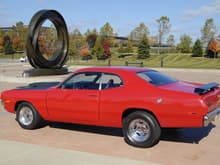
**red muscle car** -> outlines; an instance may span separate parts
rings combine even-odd
[[[156,144],[160,138],[162,128],[176,128],[199,127],[206,126],[217,117],[220,112],[220,89],[217,83],[202,84],[179,81],[154,70],[144,68],[130,67],[93,67],[80,69],[71,74],[67,79],[62,82],[50,82],[34,83],[27,86],[5,91],[1,95],[1,99],[5,109],[8,111],[16,114],[16,118],[21,127],[25,129],[33,129],[38,128],[43,121],[52,121],[74,123],[90,125],[115,127],[123,129],[124,139],[129,144],[138,147],[150,147]]]

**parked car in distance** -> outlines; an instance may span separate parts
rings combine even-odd
[[[27,56],[24,56],[20,57],[19,61],[22,62],[27,62]]]
[[[181,128],[202,127],[206,126],[217,117],[220,112],[220,89],[217,83],[200,84],[176,80],[157,71],[150,69],[138,67],[92,67],[80,69],[74,72],[66,79],[62,82],[47,82],[33,83],[23,87],[18,87],[15,89],[5,91],[1,93],[1,99],[5,109],[8,111],[16,114],[16,118],[20,126],[25,129],[34,129],[39,127],[43,121],[52,121],[111,127],[122,128],[125,141],[129,144],[138,147],[150,147],[159,142],[162,128]]]

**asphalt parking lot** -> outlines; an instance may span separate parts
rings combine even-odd
[[[15,120],[15,115],[5,112],[0,105],[0,164],[27,164],[25,163],[34,164],[83,164],[130,164],[135,165],[149,164],[182,165],[191,164],[198,165],[207,165],[205,164],[219,165],[219,161],[218,156],[220,152],[220,121],[217,121],[207,127],[203,128],[180,129],[176,130],[169,129],[163,130],[162,136],[160,142],[154,147],[146,149],[142,149],[129,146],[123,140],[121,129],[97,127],[86,126],[70,124],[51,123],[40,129],[30,131],[21,129]],[[38,81],[60,80],[67,76],[52,76],[29,78],[21,78],[22,70],[29,68],[28,64],[10,63],[6,63],[0,63],[0,92],[4,90],[27,84],[28,83]],[[220,83],[220,70],[198,70],[176,69],[159,69],[160,71],[182,80],[199,82],[204,83],[216,81]],[[76,68],[71,66],[70,71]]]

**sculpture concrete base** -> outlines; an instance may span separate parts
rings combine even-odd
[[[22,73],[22,77],[27,77],[42,76],[57,75],[61,75],[66,74],[68,73],[68,69],[67,67],[63,67],[59,69],[49,69],[41,68],[37,68],[26,70]]]

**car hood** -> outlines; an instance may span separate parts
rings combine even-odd
[[[58,85],[60,82],[38,82],[36,83],[32,83],[26,86],[17,87],[16,90],[38,90],[47,89]]]
[[[194,93],[195,88],[199,87],[201,84],[192,83],[188,82],[181,81],[177,81],[177,82],[169,84],[167,84],[159,86],[159,88],[165,89],[168,90],[183,92],[188,93]]]

